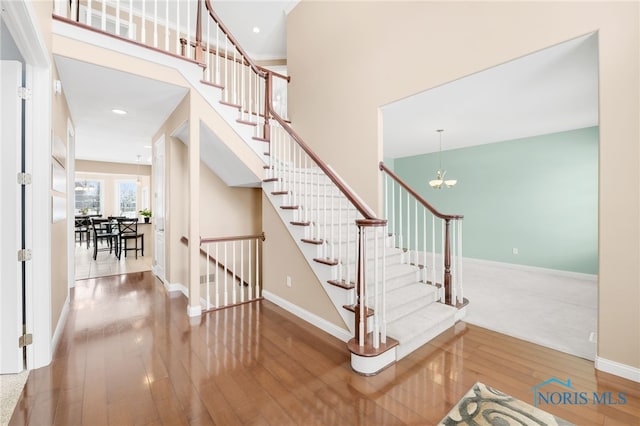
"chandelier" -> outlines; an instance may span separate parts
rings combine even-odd
[[[434,189],[449,188],[455,186],[458,180],[452,179],[445,179],[446,171],[442,169],[441,155],[442,153],[442,135],[443,129],[438,129],[437,131],[439,134],[439,141],[440,147],[438,156],[439,162],[439,167],[436,174],[436,178],[429,181],[429,185]]]

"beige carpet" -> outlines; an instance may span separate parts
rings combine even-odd
[[[29,371],[24,371],[17,374],[0,375],[0,398],[1,402],[0,409],[0,426],[8,425],[16,405],[27,379]]]
[[[568,426],[573,424],[503,393],[497,390],[478,382],[470,389],[439,424],[439,426],[467,425],[490,426],[531,425]]]

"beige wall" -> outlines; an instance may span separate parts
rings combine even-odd
[[[262,198],[263,207],[262,224],[266,237],[263,247],[263,288],[268,291],[338,326],[346,330],[348,329],[329,297],[312,270],[308,262],[298,247],[270,202],[263,193]],[[286,287],[287,276],[291,278],[292,287]]]
[[[190,119],[200,120],[200,115],[208,115],[206,122],[214,131],[226,132],[216,128],[219,123],[208,113],[212,111],[200,98],[198,111],[189,110],[190,96],[201,97],[192,91],[178,106],[152,139],[155,143],[164,133],[166,142],[166,214],[167,222],[165,235],[166,241],[166,276],[169,282],[188,285],[188,249],[180,242],[181,236],[188,236],[189,199],[188,188],[188,147],[180,140],[171,136],[173,132]],[[261,215],[261,190],[253,188],[230,188],[212,172],[205,164],[200,164],[200,233],[203,237],[214,237],[255,234],[262,232]]]
[[[639,2],[325,2],[303,1],[289,14],[287,23],[288,69],[292,79],[289,88],[289,116],[303,138],[354,187],[371,206],[376,207],[381,197],[376,166],[382,155],[378,108],[382,105],[570,39],[595,31],[599,32],[600,78],[599,99],[600,119],[599,304],[598,356],[640,369],[640,153],[638,149],[640,108],[638,100],[639,86]],[[327,22],[331,23],[332,31],[325,31]],[[360,166],[353,167],[355,157]]]

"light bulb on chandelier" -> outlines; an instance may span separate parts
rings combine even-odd
[[[434,189],[449,188],[455,186],[458,180],[452,179],[445,179],[446,171],[442,169],[441,154],[442,156],[442,135],[443,129],[438,129],[437,131],[439,134],[439,144],[440,144],[438,157],[439,161],[439,167],[437,171],[435,179],[429,181],[429,185]]]

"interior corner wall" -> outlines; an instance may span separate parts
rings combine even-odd
[[[443,151],[441,159],[448,176],[459,181],[455,187],[447,190],[433,190],[426,182],[433,177],[439,166],[439,153],[434,153],[395,159],[395,172],[422,196],[444,214],[464,214],[464,233],[463,256],[471,258],[597,275],[598,259],[598,127],[591,127],[563,132],[452,150]]]
[[[67,246],[69,237],[68,232],[68,221],[74,220],[65,214],[65,219],[51,223],[51,323],[54,330],[57,326],[69,294],[68,259],[68,253]],[[62,94],[52,97],[52,137],[59,143],[63,144],[67,154],[69,150],[67,146],[67,126],[68,120],[72,120],[65,96]],[[74,194],[55,190],[51,189],[51,197],[64,200],[65,204],[74,202]],[[67,171],[73,159],[65,155],[65,158],[60,158],[64,164],[54,164],[58,161],[51,157],[51,167],[63,166],[66,174],[66,179],[72,179]],[[51,87],[53,87],[53,81],[59,78],[56,67],[52,65],[52,76]],[[68,182],[65,181],[65,187],[69,188]]]
[[[302,1],[287,16],[287,61],[291,82],[288,88],[290,117],[300,135],[325,160],[335,168],[369,205],[378,206],[381,198],[377,165],[382,152],[378,131],[378,108],[391,102],[597,30],[599,49],[599,117],[600,137],[599,160],[599,300],[598,357],[638,369],[640,365],[640,157],[638,142],[640,138],[639,69],[640,35],[638,2],[445,2],[324,2]]]

